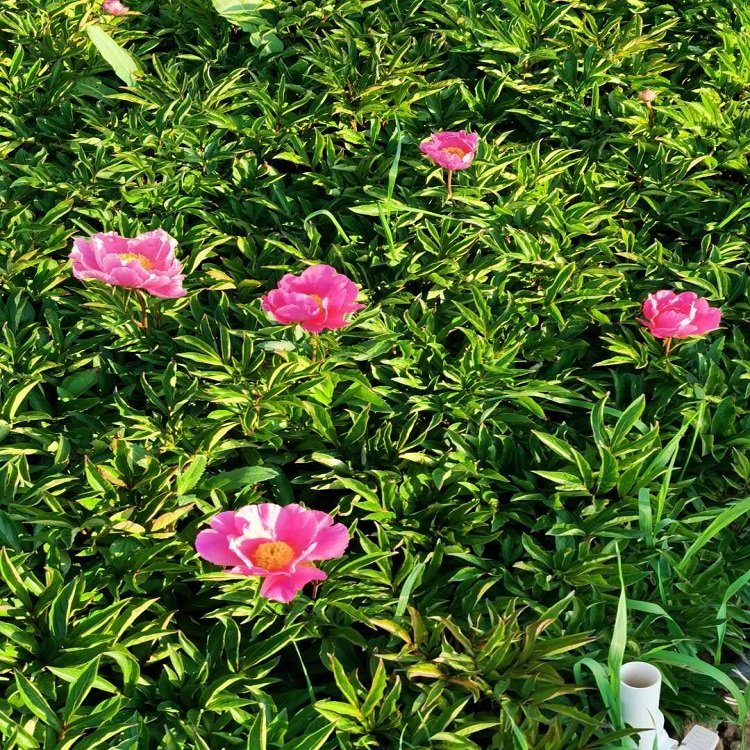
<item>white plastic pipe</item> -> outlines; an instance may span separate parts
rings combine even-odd
[[[662,679],[660,671],[654,666],[644,662],[631,662],[623,665],[620,671],[620,693],[621,715],[624,722],[634,728],[642,728],[647,730],[639,733],[640,740],[638,750],[676,750],[678,743],[670,738],[664,728],[664,717],[659,708],[660,695]]]

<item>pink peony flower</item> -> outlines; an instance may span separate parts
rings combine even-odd
[[[640,321],[647,327],[656,338],[666,339],[699,336],[718,328],[721,320],[721,311],[717,308],[710,307],[709,303],[692,292],[684,292],[677,294],[670,290],[661,290],[653,294],[649,294],[643,305],[643,314],[645,319]]]
[[[121,0],[105,0],[102,4],[103,10],[112,15],[120,16],[127,14],[130,9],[119,1]]]
[[[464,131],[445,131],[434,134],[420,144],[420,150],[434,162],[447,170],[454,171],[466,169],[471,165],[478,146],[478,135]]]
[[[95,279],[111,285],[142,289],[157,297],[172,298],[183,297],[186,293],[182,286],[181,264],[176,260],[174,252],[178,242],[161,229],[143,233],[134,238],[121,237],[117,232],[97,233],[88,239],[76,238],[70,255],[74,277],[82,280]]]
[[[361,309],[363,305],[356,303],[359,288],[349,278],[327,265],[317,265],[307,268],[299,277],[288,273],[280,279],[277,287],[262,298],[261,305],[277,322],[284,324],[300,324],[304,330],[313,333],[341,328],[348,324],[345,316]]]
[[[343,524],[333,522],[332,517],[324,512],[306,509],[297,504],[282,506],[270,502],[246,506],[237,511],[221,512],[210,520],[211,529],[201,531],[196,538],[196,550],[201,557],[217,565],[231,566],[231,572],[264,578],[260,593],[268,599],[288,603],[308,582],[326,580],[326,574],[314,565],[315,561],[341,557],[349,544],[348,531]]]

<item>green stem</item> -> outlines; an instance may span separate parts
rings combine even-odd
[[[453,195],[452,186],[452,182],[453,170],[448,170],[447,183],[446,181],[447,195],[447,200],[451,200]]]
[[[142,318],[141,326],[144,330],[148,328],[148,324],[147,305],[145,295],[139,288],[136,292],[140,303]]]
[[[665,355],[665,360],[668,371],[672,372],[673,368],[670,358],[670,354],[672,350],[673,339],[669,338],[664,339]]]

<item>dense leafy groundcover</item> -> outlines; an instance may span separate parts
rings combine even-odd
[[[115,19],[84,0],[0,0],[0,596],[0,731],[2,750],[415,748],[564,750],[620,747],[611,672],[624,659],[645,658],[664,670],[663,708],[676,735],[687,718],[726,718],[728,692],[743,715],[746,701],[727,674],[747,635],[750,346],[748,285],[750,14],[741,0],[666,2],[515,0],[326,0],[265,3],[257,32],[233,26],[208,0],[132,0],[130,13]],[[195,555],[195,536],[217,512],[265,500],[331,512],[353,537],[345,557],[323,564],[329,577],[285,605],[261,598],[257,579],[233,577]],[[130,236],[160,226],[178,240],[188,296],[151,302],[145,329],[137,300],[122,290],[72,278],[68,256],[74,237],[115,230]],[[298,273],[311,263],[328,263],[357,282],[365,305],[348,328],[316,337],[272,322],[258,303],[285,272]],[[670,355],[637,321],[646,294],[664,288],[695,291],[723,310],[722,329],[676,346]],[[473,167],[454,176],[454,199],[446,203],[442,172],[419,153],[418,142],[439,129],[468,129],[481,137]],[[133,86],[124,87],[84,30],[94,20],[141,63]],[[638,92],[656,90],[652,123]]]

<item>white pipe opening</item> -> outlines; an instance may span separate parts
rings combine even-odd
[[[620,671],[620,697],[621,715],[624,722],[634,728],[641,728],[646,730],[639,733],[640,742],[637,746],[639,750],[676,750],[678,742],[670,738],[664,728],[664,717],[659,707],[662,678],[660,671],[652,665],[644,662],[630,662],[623,665]]]

